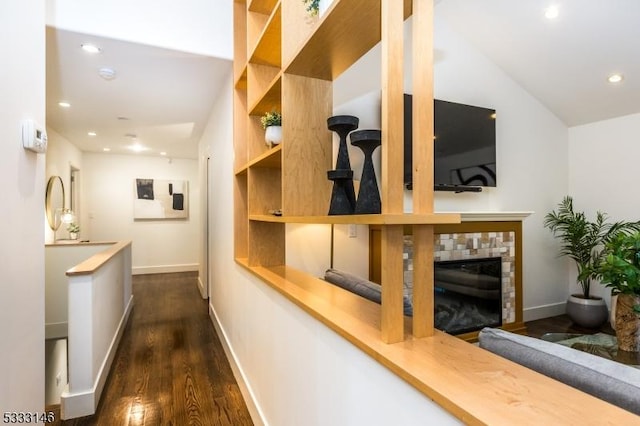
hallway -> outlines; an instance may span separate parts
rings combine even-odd
[[[253,425],[250,416],[221,344],[210,321],[207,304],[200,296],[197,286],[197,273],[174,273],[169,274],[137,275],[133,277],[134,308],[119,347],[97,411],[94,416],[62,422],[67,425]]]

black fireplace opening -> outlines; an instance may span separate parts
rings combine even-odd
[[[434,262],[434,302],[435,328],[451,334],[460,334],[479,330],[485,327],[496,327],[502,325],[502,261],[501,257],[443,261]]]

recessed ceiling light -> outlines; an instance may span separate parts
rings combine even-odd
[[[101,52],[101,49],[96,46],[92,44],[82,44],[81,47],[85,52],[91,53],[93,54]]]
[[[548,19],[554,19],[558,17],[559,15],[559,7],[556,5],[551,5],[544,10],[544,16]]]
[[[92,131],[90,131],[86,134],[88,134],[88,136],[92,136],[92,137],[97,135],[97,133]]]
[[[129,149],[135,152],[140,152],[148,150],[150,148],[147,148],[138,143],[134,143],[133,145],[128,146],[128,150]]]
[[[613,74],[608,77],[608,81],[613,84],[622,82],[622,81],[624,78],[622,74],[616,74]]]
[[[166,156],[167,154],[167,152],[163,151],[161,152],[160,153],[161,156]]]
[[[69,103],[65,101],[62,101],[58,103],[59,106],[65,108],[69,108],[71,106],[70,103]]]
[[[104,150],[102,151],[106,152],[110,152],[111,150],[110,148],[106,147],[102,149]]]

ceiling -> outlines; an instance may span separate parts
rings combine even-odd
[[[442,0],[436,8],[435,19],[445,19],[452,28],[482,52],[564,122],[568,127],[640,112],[640,0]],[[544,9],[553,4],[558,5],[559,16],[552,20],[544,18]],[[621,83],[613,85],[606,80],[611,73],[621,73],[625,76]]]
[[[640,112],[640,0],[438,0],[434,19],[445,19],[453,29],[475,46],[564,122],[568,127]],[[47,28],[47,125],[84,151],[104,153],[103,148],[109,148],[111,153],[133,153],[128,147],[135,141],[148,148],[144,155],[160,155],[160,151],[173,158],[197,158],[197,145],[223,78],[231,70],[230,61],[61,30]],[[560,15],[554,20],[545,19],[543,11],[552,3],[558,5]],[[102,66],[114,69],[117,77],[109,82],[97,74]],[[89,55],[79,47],[84,43],[93,43],[102,49],[100,53]],[[607,77],[615,71],[624,74],[624,80],[615,86],[607,82]],[[58,101],[71,102],[71,108],[59,108]],[[92,130],[97,136],[88,136]]]
[[[209,117],[215,97],[223,79],[231,70],[231,61],[51,28],[47,27],[47,103],[46,107],[47,125],[83,151],[104,153],[106,147],[111,154],[135,154],[129,147],[136,143],[147,150],[139,152],[145,155],[160,155],[163,151],[169,158],[197,158],[198,151],[197,144]],[[115,70],[115,78],[107,81],[99,75],[99,70],[105,67]],[[102,50],[98,53],[91,54],[81,50],[81,44],[91,43]],[[62,108],[58,104],[61,100],[71,103],[70,108]],[[90,136],[88,132],[95,132],[96,136]]]

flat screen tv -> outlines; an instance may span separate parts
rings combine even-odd
[[[434,190],[465,191],[479,191],[483,187],[496,187],[496,147],[495,110],[492,109],[440,100],[434,100]],[[408,189],[412,189],[412,95],[404,94],[404,182]]]

